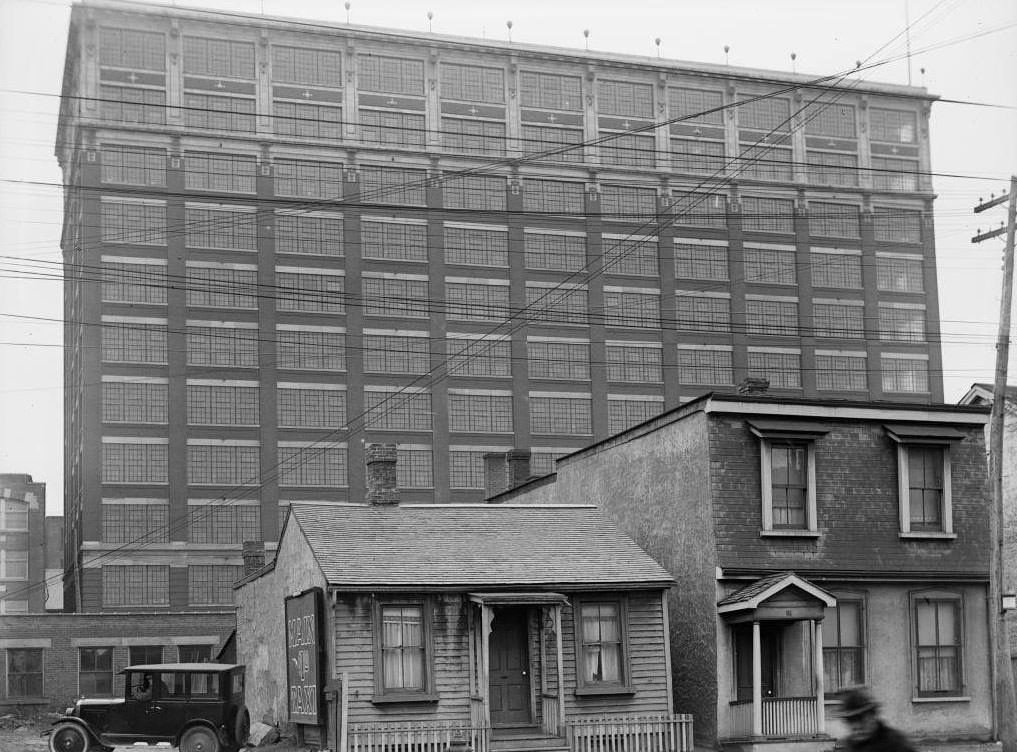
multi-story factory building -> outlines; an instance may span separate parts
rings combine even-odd
[[[732,388],[748,376],[766,377],[777,395],[939,403],[942,389],[927,120],[932,97],[923,89],[447,36],[100,1],[73,7],[57,148],[66,183],[67,515],[78,608],[216,606],[230,598],[244,539],[276,540],[281,509],[292,500],[361,499],[364,488],[363,442],[397,442],[403,500],[466,501],[481,498],[484,452],[530,448],[536,473],[550,471],[553,459],[711,389]]]

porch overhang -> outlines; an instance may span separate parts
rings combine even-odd
[[[781,620],[822,620],[825,608],[833,608],[836,604],[836,598],[825,590],[791,572],[787,572],[768,576],[729,595],[720,601],[717,610],[728,622]]]
[[[519,592],[509,591],[507,592],[468,592],[467,596],[471,602],[488,606],[521,605],[568,605],[568,598],[564,594],[552,592]]]

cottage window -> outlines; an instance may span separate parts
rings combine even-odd
[[[951,444],[962,439],[964,434],[952,428],[895,425],[885,425],[888,434],[897,443],[900,537],[919,537],[953,538],[951,478]]]
[[[375,702],[427,700],[438,699],[430,694],[432,683],[431,677],[429,608],[425,602],[383,602],[377,604],[376,613],[375,666]]]
[[[963,694],[963,647],[962,626],[963,604],[961,596],[955,593],[932,591],[912,595],[912,606],[911,613],[914,650],[913,661],[913,674],[917,698],[927,697],[958,696]]]
[[[576,617],[577,673],[577,694],[600,694],[632,691],[628,685],[629,669],[627,664],[626,633],[626,602],[622,599],[580,600],[575,610]]]
[[[762,536],[796,535],[818,536],[816,493],[816,441],[829,430],[823,425],[755,419],[748,422],[750,431],[760,438],[760,484],[762,508]]]

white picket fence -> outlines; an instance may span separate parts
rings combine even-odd
[[[693,748],[693,716],[688,714],[630,717],[599,717],[567,720],[566,724],[568,744],[572,752],[690,752]]]

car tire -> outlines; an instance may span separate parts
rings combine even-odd
[[[216,734],[211,728],[204,726],[194,726],[186,731],[182,735],[178,746],[179,752],[221,752],[221,746],[218,738]]]
[[[63,722],[56,725],[49,737],[49,752],[88,752],[93,743],[89,733],[81,725],[71,722]]]
[[[240,706],[235,714],[232,731],[235,748],[238,750],[246,744],[250,731],[250,716],[248,711],[245,706]]]

